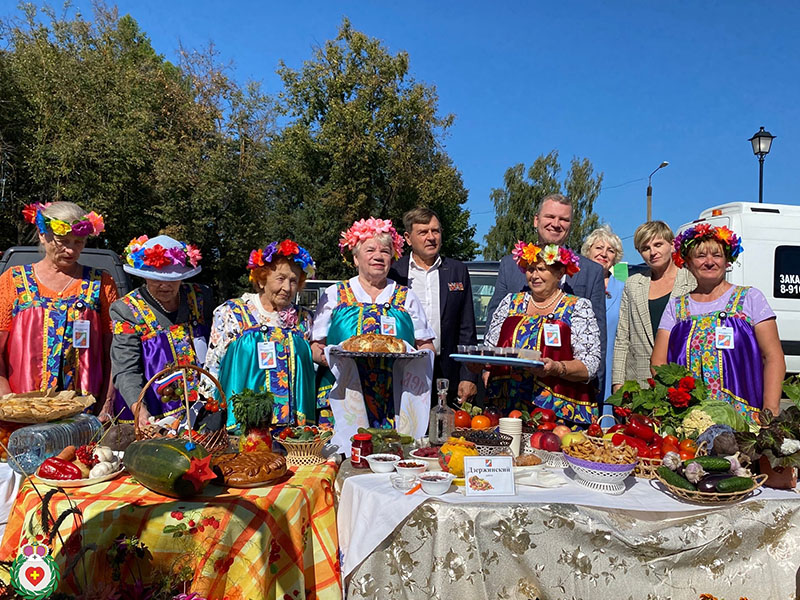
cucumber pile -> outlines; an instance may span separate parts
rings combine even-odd
[[[730,493],[748,490],[753,486],[753,478],[749,471],[739,463],[739,454],[728,458],[717,456],[703,456],[681,461],[678,455],[674,453],[668,453],[663,460],[663,464],[657,470],[659,476],[666,482],[675,487],[690,491],[696,491],[708,493]]]

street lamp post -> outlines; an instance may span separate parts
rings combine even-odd
[[[650,222],[652,219],[652,189],[651,180],[654,174],[659,170],[669,165],[669,161],[662,161],[662,163],[650,174],[648,178],[647,197],[647,222]]]
[[[772,141],[775,137],[762,126],[759,131],[752,136],[749,140],[751,142],[754,154],[758,157],[759,163],[759,203],[763,203],[763,170],[764,158],[770,151]]]

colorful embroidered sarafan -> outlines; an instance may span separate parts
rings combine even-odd
[[[566,381],[555,377],[537,377],[526,370],[503,367],[493,367],[486,396],[492,404],[502,409],[513,408],[530,411],[535,407],[553,409],[559,418],[574,426],[587,426],[597,417],[598,409],[592,398],[590,387],[586,384]],[[528,293],[520,293],[513,296],[499,336],[498,346],[539,350],[543,356],[558,361],[565,361],[574,359],[571,342],[571,324],[577,297],[565,294],[551,314],[546,316],[526,314],[529,297]],[[544,323],[553,323],[559,326],[561,347],[546,346],[543,341]]]
[[[311,314],[303,307],[295,307],[298,316],[290,326],[269,326],[261,323],[248,302],[238,298],[229,300],[217,310],[229,311],[235,320],[236,328],[225,332],[227,345],[218,366],[217,377],[227,398],[248,389],[271,391],[274,397],[273,414],[273,424],[286,425],[304,425],[315,421],[315,375],[310,346],[306,338],[311,322]],[[258,345],[262,342],[275,342],[277,365],[271,369],[260,369],[258,362]],[[228,410],[227,426],[232,429],[237,425],[232,410]]]
[[[189,322],[176,324],[166,328],[161,325],[151,307],[137,288],[120,300],[130,309],[134,322],[113,321],[114,334],[133,334],[140,338],[142,349],[142,368],[146,381],[169,365],[198,364],[193,340],[200,338],[208,341],[209,327],[204,321],[202,288],[196,284],[182,283],[179,289],[180,298],[186,298],[189,308]],[[155,417],[183,414],[185,403],[182,383],[176,386],[176,394],[168,397],[159,396],[152,385],[146,392],[144,402],[150,414]],[[115,414],[119,415],[119,422],[133,423],[133,415],[122,396],[118,391],[115,400]],[[198,397],[199,377],[193,369],[186,372],[190,404]]]
[[[52,298],[42,296],[31,265],[12,267],[11,272],[16,294],[12,309],[12,317],[6,353],[9,384],[13,392],[18,393],[52,388],[75,391],[80,394],[100,395],[103,381],[103,335],[100,316],[100,302],[102,271],[84,266],[79,291],[72,296]],[[89,348],[76,348],[74,344],[74,323],[80,320],[89,321]]]
[[[749,287],[735,286],[723,310],[694,316],[689,312],[689,294],[675,299],[676,323],[670,333],[668,352],[668,362],[677,363],[688,367],[695,377],[702,378],[708,389],[709,397],[729,402],[737,412],[752,421],[763,405],[763,372],[761,355],[751,318],[744,311],[743,306]],[[733,330],[734,347],[730,350],[716,349],[716,330],[717,326],[730,326]]]
[[[415,341],[413,320],[404,307],[409,288],[397,284],[389,301],[382,304],[363,304],[358,302],[348,281],[337,283],[337,304],[331,315],[331,322],[327,337],[327,345],[337,345],[353,336],[370,333],[381,333],[381,316],[389,316],[395,319],[398,337],[413,345]],[[393,379],[393,361],[383,358],[365,358],[357,361],[364,400],[371,427],[393,427],[396,412],[399,408],[394,406]],[[335,380],[330,370],[326,368],[320,368],[317,375],[317,409],[323,416],[325,421],[334,423],[329,408],[328,396]]]

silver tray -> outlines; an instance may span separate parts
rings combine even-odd
[[[402,353],[380,352],[359,352],[342,350],[336,347],[330,349],[330,353],[339,356],[356,359],[357,358],[381,358],[404,359],[415,359],[426,354],[413,352],[415,353],[406,352]]]
[[[544,366],[543,362],[539,360],[534,360],[506,357],[477,355],[457,354],[451,354],[450,358],[459,362],[465,362],[516,367],[529,367]]]

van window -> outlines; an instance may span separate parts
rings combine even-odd
[[[304,289],[298,293],[297,304],[306,308],[313,313],[315,310],[319,299],[320,289]]]
[[[789,298],[800,299],[800,246],[791,246],[786,245],[776,247],[775,251],[773,296],[776,298]]]
[[[486,328],[487,311],[489,302],[494,292],[497,277],[497,273],[492,273],[480,274],[470,273],[472,291],[475,317],[477,329],[477,334],[479,341],[483,340]]]

